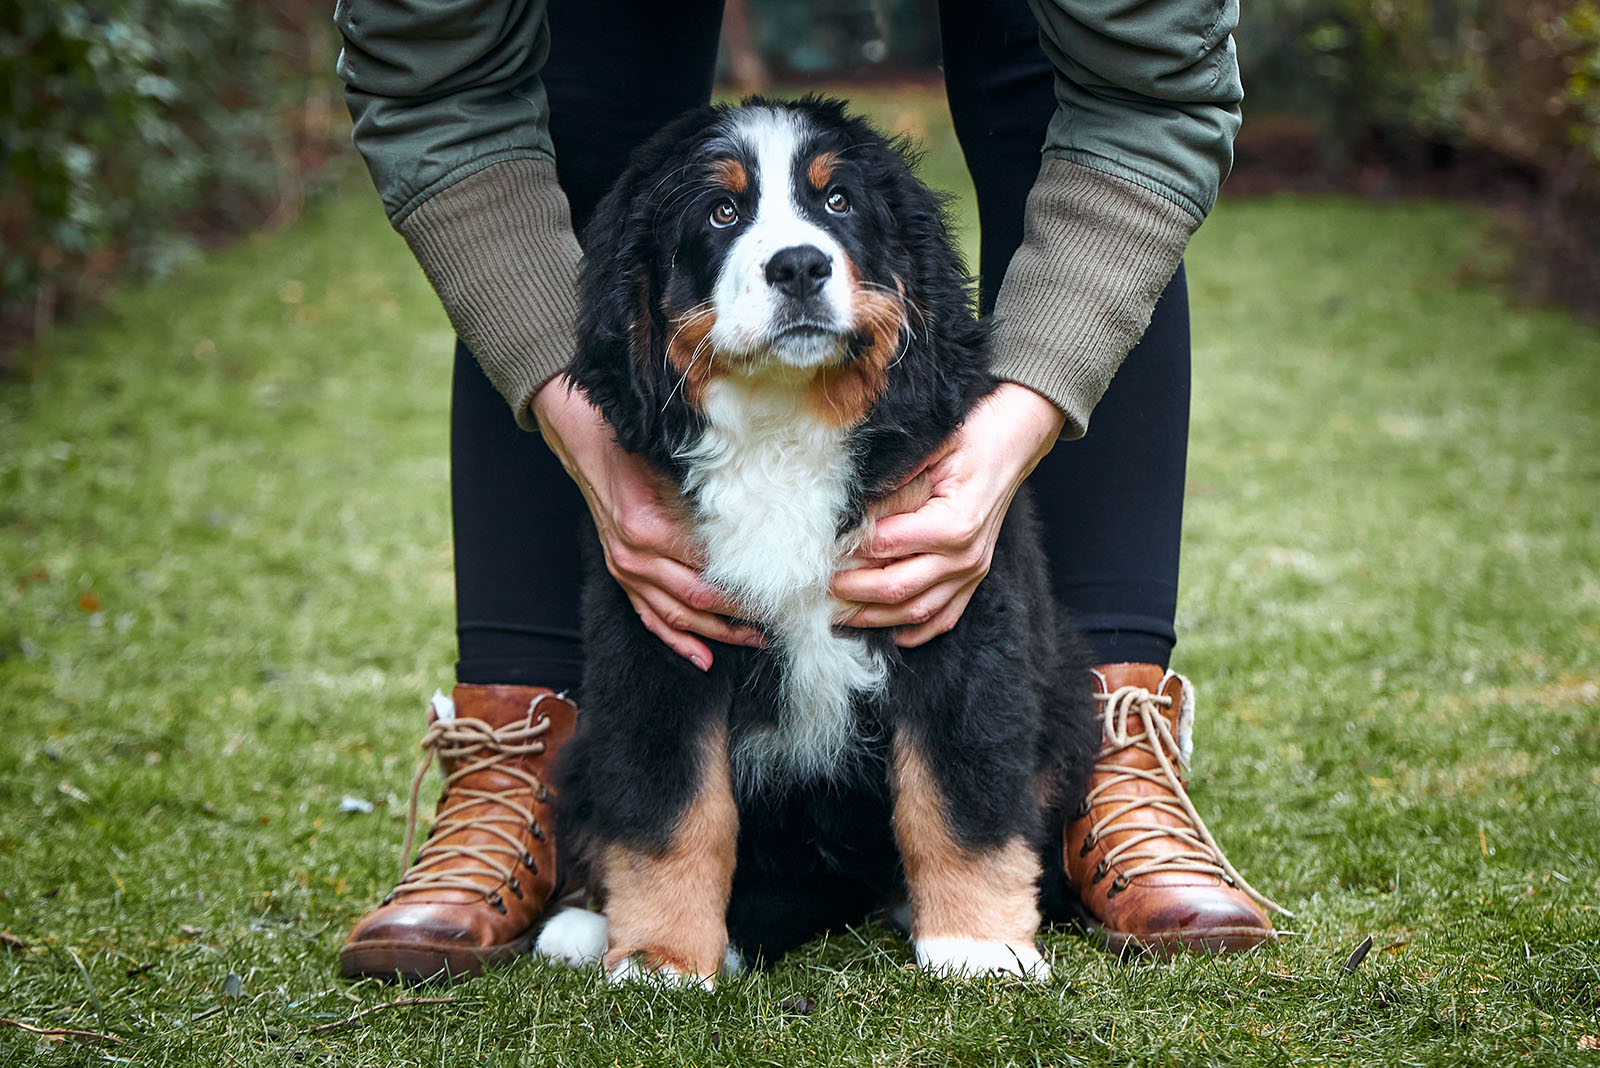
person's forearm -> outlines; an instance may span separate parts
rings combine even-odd
[[[1118,365],[1144,331],[1159,296],[1180,261],[1189,238],[1212,207],[1231,160],[1242,95],[1231,35],[1238,18],[1237,0],[1154,0],[1115,10],[1083,0],[1029,0],[1041,28],[1041,42],[1054,70],[1058,110],[1048,129],[1041,172],[1028,201],[1024,241],[1010,265],[996,305],[997,374],[1051,397],[1067,417],[1066,436],[1079,437]]]
[[[1024,239],[1010,263],[996,303],[992,342],[997,377],[1022,384],[1052,400],[1065,416],[1065,436],[1076,439],[1086,431],[1090,415],[1120,363],[1147,327],[1156,301],[1178,265],[1197,220],[1170,201],[1119,178],[1064,160],[1046,160],[1028,201]]]
[[[545,94],[539,76],[550,46],[544,0],[455,0],[447,5],[414,4],[400,0],[340,0],[334,17],[345,40],[338,64],[354,123],[354,141],[365,159],[391,221],[408,242],[440,297],[452,323],[525,428],[535,425],[528,404],[538,388],[567,365],[573,346],[578,255],[566,199],[556,181]]]
[[[579,248],[572,231],[567,199],[557,183],[553,164],[528,159],[495,164],[436,194],[398,225],[438,294],[458,335],[473,353],[524,429],[536,428],[529,406],[537,391],[567,366],[574,352]]]

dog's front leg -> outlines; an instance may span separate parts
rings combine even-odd
[[[696,760],[697,784],[686,806],[673,824],[664,844],[654,848],[613,842],[600,850],[600,865],[605,894],[610,943],[604,964],[613,980],[648,976],[709,986],[723,960],[727,944],[726,914],[731,888],[737,844],[738,816],[729,773],[726,724],[707,725]]]
[[[1038,979],[1049,978],[1049,968],[1033,943],[1040,918],[1037,902],[1040,863],[1025,834],[996,827],[990,840],[965,844],[954,831],[951,806],[971,802],[949,775],[937,775],[916,732],[902,727],[896,732],[891,773],[894,792],[893,824],[904,866],[911,908],[911,933],[918,964],[933,972],[952,976],[1003,973]]]

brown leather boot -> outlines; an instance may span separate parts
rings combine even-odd
[[[534,923],[557,893],[556,851],[548,820],[552,794],[546,784],[557,751],[573,732],[577,707],[547,689],[538,687],[457,685],[450,700],[435,696],[422,746],[427,754],[413,782],[402,866],[412,850],[421,780],[436,755],[446,775],[432,830],[412,865],[403,868],[397,888],[353,927],[340,953],[343,974],[415,981],[473,976],[487,966],[526,952],[534,939]]]
[[[1065,833],[1064,858],[1069,880],[1092,919],[1091,926],[1109,950],[1168,956],[1181,951],[1224,952],[1249,948],[1276,936],[1264,908],[1290,915],[1250,887],[1227,860],[1188,799],[1184,779],[1190,755],[1194,691],[1186,678],[1151,664],[1122,663],[1098,666],[1094,671],[1103,720],[1102,747],[1085,801]]]

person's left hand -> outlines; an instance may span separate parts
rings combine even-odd
[[[1015,383],[1004,383],[970,412],[966,421],[928,460],[923,470],[930,498],[916,510],[882,517],[855,558],[859,566],[836,573],[830,590],[835,599],[860,606],[840,621],[853,627],[904,627],[893,639],[902,647],[916,647],[953,628],[979,583],[988,573],[1001,523],[1021,483],[1055,443],[1065,422],[1064,414],[1042,395]]]

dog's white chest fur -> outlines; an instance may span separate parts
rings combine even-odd
[[[746,614],[762,622],[783,664],[783,707],[777,728],[745,735],[732,753],[737,776],[747,784],[778,774],[802,778],[824,776],[835,768],[855,737],[854,697],[881,687],[888,667],[860,636],[836,634],[832,623],[840,604],[828,595],[829,580],[853,546],[854,535],[836,536],[836,526],[847,502],[852,465],[845,433],[810,416],[793,376],[776,375],[758,380],[733,375],[710,383],[702,400],[709,427],[684,457],[688,467],[686,487],[694,496],[697,531],[707,554],[706,578],[736,595]]]

